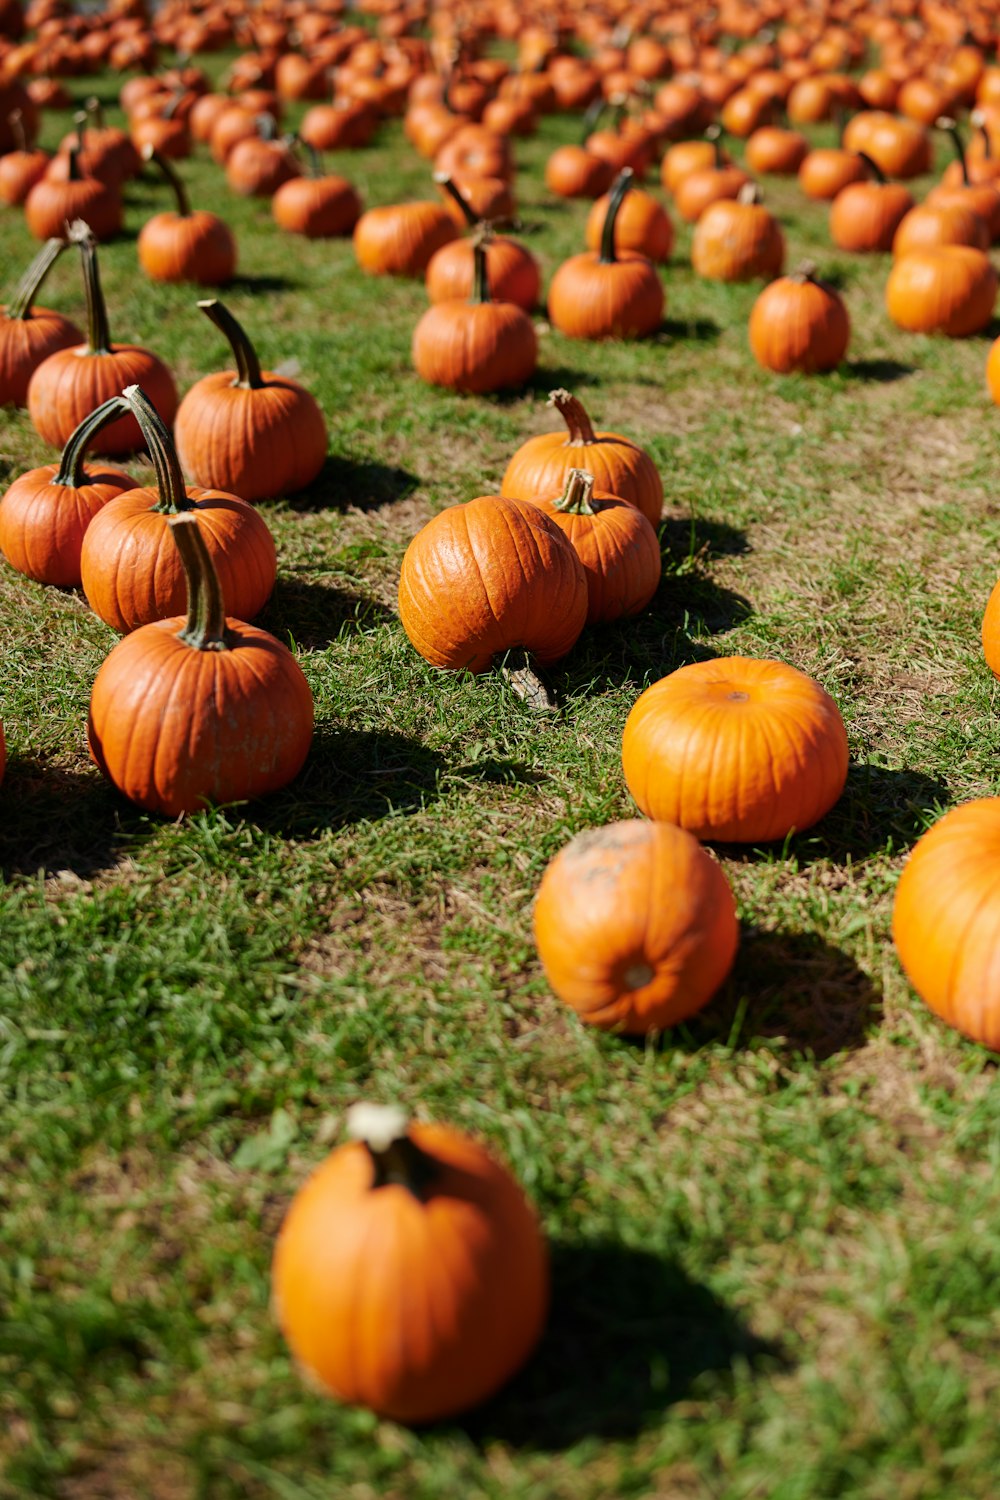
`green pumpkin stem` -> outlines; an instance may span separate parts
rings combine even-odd
[[[125,388],[121,396],[137,421],[153,465],[159,497],[158,501],[151,509],[158,513],[170,515],[191,511],[194,507],[185,486],[178,456],[169,432],[151,401],[137,384]]]
[[[190,204],[186,188],[179,174],[170,161],[149,142],[142,149],[142,157],[145,162],[155,165],[174,194],[177,214],[184,219],[191,215]]]
[[[79,165],[79,156],[83,146],[83,137],[82,132],[78,130],[76,143],[69,146],[67,151],[68,161],[68,182],[78,182],[82,180],[84,175]]]
[[[487,247],[492,237],[487,227],[483,224],[473,239],[473,252],[474,262],[473,285],[470,301],[473,305],[487,305],[491,302],[487,258]]]
[[[476,228],[480,221],[459,188],[447,173],[435,173],[433,179],[453,200],[459,207],[469,227]]]
[[[277,138],[277,121],[274,115],[266,112],[256,115],[255,122],[259,136],[264,142],[274,142]]]
[[[863,151],[860,150],[855,153],[861,159],[874,181],[881,185],[885,185],[887,181],[886,175],[872,157]]]
[[[725,166],[725,152],[723,142],[724,131],[722,126],[717,123],[706,128],[704,139],[712,144],[714,152],[714,168],[718,170]]]
[[[348,1134],[366,1148],[372,1161],[373,1173],[371,1187],[373,1191],[392,1185],[404,1186],[418,1201],[425,1199],[431,1184],[440,1174],[439,1164],[416,1144],[408,1133],[409,1122],[404,1111],[395,1107],[361,1103],[351,1107],[347,1116]]]
[[[301,136],[294,136],[293,140],[295,145],[302,149],[306,154],[308,169],[308,174],[313,180],[318,180],[324,175],[321,155],[317,148],[309,142],[304,140]]]
[[[75,220],[69,230],[70,242],[78,245],[81,254],[87,310],[88,353],[98,355],[112,353],[112,346],[106,306],[101,287],[97,254],[97,241],[88,225],[81,220]]]
[[[561,388],[549,393],[548,405],[555,407],[566,423],[568,430],[567,445],[593,444],[597,439],[589,417],[582,403],[568,390]]]
[[[95,96],[91,96],[85,100],[84,107],[86,114],[90,116],[92,122],[95,128],[100,129],[104,129],[104,116],[102,102]]]
[[[572,468],[567,473],[565,486],[562,496],[553,503],[558,511],[566,514],[594,516],[597,512],[592,502],[595,480],[594,475],[584,469]]]
[[[603,96],[599,96],[587,109],[584,114],[581,138],[581,144],[586,147],[586,141],[594,131],[601,117],[608,106],[608,102]]]
[[[935,127],[949,135],[956,153],[956,158],[960,164],[964,187],[970,186],[970,180],[964,146],[957,123],[954,119],[943,114],[935,120]]]
[[[607,265],[616,263],[615,245],[615,224],[623,201],[631,186],[634,174],[631,168],[625,166],[619,174],[612,186],[602,232],[599,263]]]
[[[18,151],[24,153],[29,149],[23,121],[23,115],[21,109],[16,109],[7,116]]]
[[[129,410],[128,403],[121,397],[112,397],[97,408],[82,421],[70,436],[63,449],[58,469],[50,483],[64,487],[78,488],[88,481],[83,468],[87,447],[97,432],[112,420]]]
[[[181,558],[187,583],[187,615],[184,627],[176,638],[197,651],[225,651],[231,648],[226,625],[225,605],[219,578],[195,515],[189,513],[170,517],[167,522]]]
[[[32,304],[43,282],[57,259],[67,247],[67,241],[59,237],[49,239],[30,263],[18,283],[5,314],[7,319],[28,320],[32,317]]]
[[[197,305],[223,334],[229,343],[234,355],[237,367],[237,378],[232,384],[241,388],[256,390],[264,386],[259,360],[255,349],[244,329],[219,299],[200,300]]]

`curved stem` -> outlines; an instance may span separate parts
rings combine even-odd
[[[29,149],[23,122],[23,115],[21,109],[16,109],[7,116],[16,144],[17,150],[23,153]]]
[[[601,95],[586,109],[583,121],[583,128],[581,138],[581,144],[585,146],[587,140],[594,130],[601,116],[607,107],[607,100]]]
[[[476,215],[458,187],[447,173],[434,173],[434,180],[455,202],[461,210],[468,225],[474,228],[481,222]]]
[[[722,126],[717,123],[707,127],[704,138],[712,144],[714,152],[714,168],[719,171],[725,164],[725,153],[723,143],[724,132]]]
[[[474,271],[472,292],[470,302],[474,305],[485,305],[491,302],[488,272],[487,249],[491,236],[484,226],[475,236],[473,242]]]
[[[185,186],[179,174],[168,159],[149,142],[142,149],[142,157],[144,161],[153,163],[159,170],[175,196],[177,214],[181,217],[189,217],[191,212],[190,203]]]
[[[761,201],[761,195],[759,187],[756,183],[750,182],[743,185],[740,189],[737,196],[737,200],[740,204],[749,205],[758,205]]]
[[[309,176],[316,181],[323,176],[323,165],[320,153],[314,145],[304,140],[299,135],[291,138],[295,145],[301,148],[306,154],[308,164]]]
[[[196,651],[224,651],[230,649],[226,628],[225,603],[218,575],[194,514],[170,516],[167,523],[181,558],[187,582],[187,619],[177,638]]]
[[[264,384],[259,361],[255,348],[243,328],[219,299],[205,299],[196,304],[224,335],[229,343],[235,358],[238,376],[233,385],[253,390],[262,388]]]
[[[949,135],[956,153],[956,157],[961,166],[963,185],[969,187],[970,181],[963,142],[956,121],[950,117],[942,115],[935,122],[935,127],[943,131]]]
[[[104,128],[105,123],[102,102],[95,96],[91,96],[85,100],[84,107],[87,113],[91,118],[95,127],[100,130]]]
[[[16,287],[13,297],[6,310],[6,319],[28,320],[32,316],[31,305],[43,282],[56,260],[67,247],[67,241],[58,236],[49,239],[30,263]]]
[[[874,180],[881,185],[885,185],[887,181],[886,175],[872,158],[864,151],[859,150],[855,153],[863,162]]]
[[[106,354],[112,352],[112,347],[106,307],[100,281],[97,253],[97,242],[88,225],[81,220],[77,220],[70,226],[69,239],[80,247],[87,308],[88,350],[89,354]]]
[[[988,161],[992,161],[992,146],[989,131],[985,122],[982,122],[979,127],[983,142],[983,148],[984,160]]]
[[[568,390],[561,388],[550,392],[548,404],[555,407],[564,420],[568,429],[567,444],[589,444],[597,441],[590,419],[582,403]]]
[[[188,496],[175,447],[165,425],[152,403],[138,385],[132,385],[125,388],[121,395],[137,421],[154,467],[159,500],[151,509],[162,514],[178,514],[193,509],[193,503]]]
[[[584,469],[572,468],[567,472],[565,488],[561,497],[554,502],[555,508],[564,514],[584,515],[595,516],[596,510],[592,502],[595,479],[594,475]]]
[[[95,434],[113,419],[129,409],[128,404],[121,396],[110,398],[88,415],[71,434],[63,449],[58,469],[50,483],[64,487],[78,488],[87,481],[83,468],[86,450]]]
[[[616,220],[623,201],[632,184],[633,170],[629,167],[624,167],[621,171],[612,186],[602,232],[599,259],[600,264],[616,264],[614,237]]]
[[[79,163],[79,155],[82,148],[82,133],[78,131],[78,139],[76,144],[70,146],[67,153],[68,159],[68,181],[73,182],[82,181],[83,175]]]
[[[398,1108],[361,1103],[354,1106],[348,1111],[347,1123],[349,1135],[365,1147],[371,1159],[373,1170],[372,1191],[391,1185],[401,1185],[418,1199],[424,1198],[430,1185],[440,1171],[438,1164],[412,1140],[408,1132],[408,1119],[403,1111]]]

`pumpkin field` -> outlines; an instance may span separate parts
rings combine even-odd
[[[78,14],[63,0],[0,1],[0,745],[0,1498],[96,1500],[995,1500],[1000,1470],[1000,593],[982,624],[1000,569],[1000,326],[994,244],[1000,231],[1000,13],[994,0],[693,0],[530,5],[517,0],[122,0]]]

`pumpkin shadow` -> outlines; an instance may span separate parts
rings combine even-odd
[[[518,404],[529,396],[547,396],[555,389],[562,387],[572,390],[597,387],[602,384],[602,378],[599,374],[562,365],[538,365],[531,378],[515,390],[498,391],[484,397],[469,397],[469,401],[488,401],[491,405],[504,407]]]
[[[665,318],[661,323],[658,330],[649,338],[648,343],[657,344],[680,341],[699,343],[709,343],[718,341],[722,331],[720,325],[713,320],[702,317],[696,317],[689,319]]]
[[[927,828],[935,812],[943,811],[951,799],[945,783],[918,771],[882,767],[868,763],[851,762],[845,789],[836,805],[819,824],[788,841],[788,848],[801,866],[825,860],[839,864],[881,853],[897,854],[910,848]]]
[[[313,512],[329,509],[345,509],[350,507],[364,511],[374,510],[409,496],[419,486],[420,478],[405,469],[368,460],[356,460],[336,455],[328,455],[316,480],[292,497],[290,503],[297,512]]]
[[[723,521],[691,514],[687,516],[669,516],[660,521],[659,530],[661,549],[675,559],[706,560],[721,556],[741,556],[751,552],[751,547],[744,531]]]
[[[302,286],[302,282],[295,278],[281,275],[237,273],[226,285],[226,292],[241,292],[251,295],[264,295],[297,289]]]
[[[777,1346],[755,1336],[730,1308],[671,1259],[610,1241],[587,1244],[556,1244],[552,1250],[552,1303],[547,1327],[537,1352],[521,1374],[493,1401],[461,1423],[467,1435],[480,1447],[499,1440],[515,1448],[545,1452],[564,1449],[589,1438],[629,1438],[662,1421],[671,1405],[696,1390],[706,1395],[731,1388],[735,1372],[777,1370],[789,1364]]]
[[[383,603],[329,584],[298,577],[279,576],[270,601],[256,623],[283,641],[291,641],[297,649],[322,650],[337,638],[349,633],[363,633],[397,617]]]
[[[288,788],[247,809],[247,821],[260,828],[301,839],[354,824],[417,812],[438,796],[447,765],[443,757],[415,740],[393,732],[355,730],[319,723],[304,769]]]
[[[97,770],[74,771],[50,764],[43,758],[13,757],[4,776],[4,816],[0,823],[0,873],[5,877],[67,874],[84,879],[115,866],[131,846],[154,827],[147,816],[128,804]]]
[[[846,360],[841,367],[845,375],[864,383],[891,383],[905,378],[914,373],[916,366],[887,358]]]

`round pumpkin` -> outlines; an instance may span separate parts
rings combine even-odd
[[[886,306],[890,317],[897,326],[911,332],[942,333],[951,337],[968,337],[983,330],[991,320],[997,292],[997,274],[984,251],[964,245],[941,245],[912,251],[895,261],[886,286]]]
[[[522,387],[531,377],[537,364],[537,341],[533,324],[525,311],[514,303],[491,300],[487,266],[485,230],[473,244],[474,268],[472,298],[441,301],[431,306],[417,323],[412,340],[412,360],[418,376],[428,383],[477,394]]]
[[[418,201],[371,209],[361,215],[354,229],[353,244],[356,257],[361,268],[372,275],[420,276],[424,274],[431,258],[440,247],[457,238],[459,232],[447,210],[440,204]]]
[[[796,371],[807,374],[823,372],[836,368],[846,354],[850,336],[850,322],[845,304],[836,289],[816,278],[812,268],[807,266],[773,282],[761,292],[752,310],[749,325],[750,346],[756,360],[764,368],[782,374]]]
[[[632,171],[628,167],[620,173],[610,195],[599,252],[589,251],[566,260],[558,269],[550,286],[548,302],[549,322],[566,337],[593,340],[640,337],[653,332],[660,326],[665,304],[664,289],[653,263],[642,255],[627,251],[615,252],[615,223],[619,209],[632,181]]]
[[[462,1133],[442,1125],[409,1123],[401,1110],[359,1105],[347,1117],[352,1142],[337,1149],[310,1177],[292,1200],[277,1240],[272,1271],[273,1303],[278,1323],[301,1367],[342,1401],[363,1405],[398,1422],[421,1423],[452,1416],[488,1398],[523,1365],[540,1337],[548,1304],[548,1259],[536,1218],[517,1182],[482,1146]]]
[[[894,898],[892,930],[898,956],[911,984],[928,1007],[957,1030],[994,1051],[1000,1051],[1000,798],[983,798],[952,808],[917,842],[902,872]]]
[[[615,251],[631,251],[645,256],[656,264],[669,261],[674,242],[674,231],[669,217],[660,203],[649,193],[633,187],[626,195],[619,209],[614,228]],[[589,250],[598,252],[610,203],[610,195],[606,194],[595,201],[587,217],[585,233],[585,242]]]
[[[991,344],[987,360],[986,371],[986,380],[987,388],[994,403],[1000,406],[1000,337]]]
[[[914,205],[913,198],[902,184],[889,182],[874,161],[864,153],[859,153],[875,180],[852,183],[845,187],[832,202],[829,223],[831,236],[835,245],[842,250],[861,252],[890,251],[899,224]]]
[[[945,244],[963,244],[985,251],[989,249],[990,237],[986,223],[972,208],[959,203],[941,206],[924,203],[910,210],[900,223],[893,240],[892,255],[897,259],[915,250],[935,247]]]
[[[16,288],[10,303],[0,309],[0,407],[10,404],[25,407],[30,379],[40,364],[55,352],[80,343],[83,337],[78,327],[62,314],[34,304],[34,299],[55,261],[66,247],[66,240],[55,236],[45,244],[27,268]]]
[[[741,281],[759,278],[769,279],[780,274],[784,264],[785,242],[779,223],[760,202],[757,187],[751,184],[742,189],[736,200],[720,200],[708,206],[698,221],[692,238],[691,259],[694,270],[702,277],[724,281]]]
[[[691,834],[672,824],[631,819],[576,835],[550,862],[541,881],[534,905],[534,934],[540,960],[550,987],[590,1025],[632,1033],[643,1033],[676,1025],[703,1008],[725,980],[737,951],[739,932],[734,899],[722,869]]]
[[[486,258],[485,274],[490,293],[499,302],[513,303],[528,313],[535,308],[541,289],[541,272],[537,261],[530,251],[513,239],[490,234],[484,241]],[[431,303],[468,299],[473,296],[475,277],[475,254],[473,240],[454,240],[435,252],[427,268],[425,282]],[[476,231],[484,230],[485,222],[470,205],[465,186],[459,186],[450,177],[442,176],[437,179],[439,185],[461,212],[463,224]]]
[[[176,209],[155,215],[143,225],[138,237],[137,252],[140,266],[151,279],[169,283],[188,282],[205,286],[222,286],[232,280],[237,266],[237,244],[231,229],[219,216],[206,210],[192,211],[184,183],[170,161],[150,145],[143,149],[143,159],[156,165],[174,194]]]
[[[770,842],[810,827],[829,811],[843,791],[849,764],[845,726],[833,698],[815,681],[793,667],[777,661],[729,657],[683,666],[647,689],[634,704],[625,725],[621,752],[626,783],[639,808],[650,817],[683,826],[700,838],[726,842]]]

